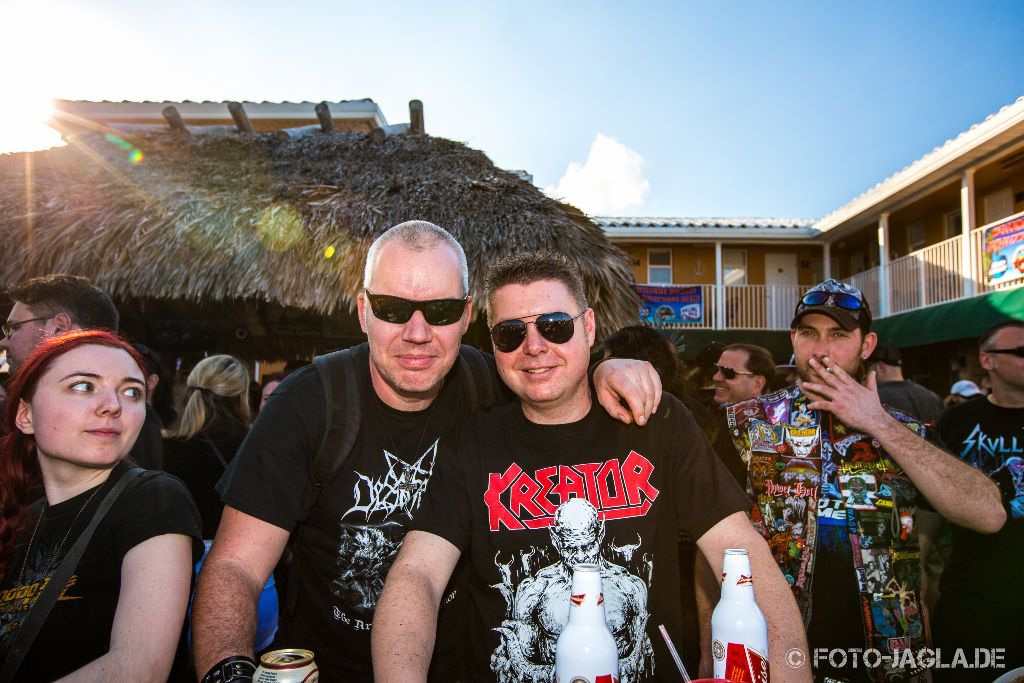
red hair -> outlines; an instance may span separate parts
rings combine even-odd
[[[0,577],[5,577],[18,535],[26,521],[29,503],[41,493],[42,479],[33,436],[22,433],[15,424],[20,402],[30,401],[39,380],[55,359],[74,349],[89,345],[100,345],[127,351],[145,375],[145,363],[136,350],[126,341],[114,333],[98,330],[77,330],[47,339],[37,347],[11,378],[3,418],[4,436],[0,444]]]

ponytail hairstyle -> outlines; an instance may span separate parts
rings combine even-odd
[[[27,513],[30,502],[42,494],[42,478],[33,434],[23,434],[16,425],[16,418],[21,401],[31,402],[39,380],[57,358],[79,347],[91,345],[105,346],[126,351],[144,373],[145,363],[136,350],[126,341],[114,333],[100,330],[74,330],[61,335],[48,338],[37,347],[12,377],[8,386],[8,395],[3,414],[4,437],[0,442],[0,577],[5,576],[17,538],[27,521]]]
[[[231,355],[215,355],[202,359],[187,377],[187,395],[184,408],[176,424],[162,433],[166,438],[182,440],[192,438],[209,427],[215,421],[227,419],[236,421],[246,427],[250,423],[252,412],[248,396],[250,381],[248,370],[243,362]]]

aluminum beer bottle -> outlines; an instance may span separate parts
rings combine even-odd
[[[555,683],[618,683],[618,655],[616,642],[607,626],[601,580],[600,567],[595,564],[576,564],[574,568],[572,581],[568,622],[557,640],[555,656]]]
[[[747,549],[725,549],[721,598],[712,615],[712,648],[714,677],[740,683],[769,683],[769,657],[767,623],[755,600],[751,570]]]

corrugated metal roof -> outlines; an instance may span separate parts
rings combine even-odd
[[[231,101],[205,101],[197,102],[188,100],[176,101],[110,101],[62,100],[54,100],[54,106],[56,110],[90,119],[102,120],[106,118],[129,117],[143,119],[150,118],[161,121],[163,108],[172,104],[185,119],[230,118],[227,108]],[[300,102],[282,101],[241,101],[251,119],[288,117],[316,120],[314,109],[319,102],[305,101]],[[326,102],[334,118],[372,118],[381,127],[388,125],[381,109],[371,98]]]
[[[802,218],[752,218],[632,217],[595,217],[594,219],[610,237],[673,237],[769,238],[807,239],[816,238],[820,234],[814,227],[815,220]]]

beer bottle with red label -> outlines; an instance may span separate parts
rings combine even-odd
[[[755,600],[751,570],[747,549],[725,549],[721,598],[712,615],[712,647],[714,677],[740,683],[769,683],[769,659],[767,623]]]
[[[599,565],[594,564],[579,564],[574,567],[571,589],[568,623],[562,631],[557,641],[555,656],[555,683],[617,683],[619,674],[617,645],[607,626]]]

